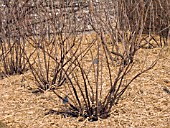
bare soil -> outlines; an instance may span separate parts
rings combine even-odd
[[[157,64],[153,69],[136,79],[127,90],[121,99],[118,104],[113,107],[110,117],[106,119],[100,119],[95,122],[90,122],[86,119],[81,121],[81,117],[76,118],[70,117],[65,118],[64,115],[58,115],[54,113],[49,113],[50,110],[59,110],[62,106],[61,101],[57,99],[55,95],[51,92],[47,91],[44,93],[32,93],[36,87],[33,78],[29,70],[26,74],[10,76],[0,80],[0,120],[2,127],[21,128],[90,128],[88,127],[95,128],[147,128],[170,128],[170,47],[166,47],[161,54],[159,60]],[[152,57],[160,51],[159,47],[154,49],[146,49],[142,50],[138,57],[139,58],[141,57],[143,52],[148,52],[150,57],[150,61],[152,61]]]

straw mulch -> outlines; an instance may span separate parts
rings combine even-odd
[[[95,122],[90,122],[87,120],[81,120],[81,117],[78,118],[70,117],[65,118],[63,115],[58,115],[52,112],[48,112],[51,110],[59,110],[62,106],[61,101],[57,99],[53,93],[48,91],[42,94],[36,93],[32,93],[35,87],[34,86],[35,84],[31,75],[29,71],[22,75],[9,76],[9,77],[0,80],[0,122],[7,125],[7,127],[16,128],[90,128],[88,127],[95,128],[134,128],[170,128],[170,47],[166,47],[161,54],[158,64],[154,68],[148,72],[144,74],[139,78],[134,81],[123,96],[119,103],[113,107],[112,112],[110,117],[106,119],[100,119]],[[140,50],[141,54],[138,55],[139,59],[142,55],[144,51],[149,53],[150,61],[152,61],[152,57],[159,52],[159,47],[154,49],[150,49]],[[5,125],[1,126],[5,128]]]

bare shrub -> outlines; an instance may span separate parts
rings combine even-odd
[[[0,51],[1,49],[0,55],[2,63],[4,73],[8,75],[16,74],[20,74],[27,70],[27,62],[24,56],[25,52],[25,48],[26,44],[24,44],[23,40],[24,32],[23,34],[22,23],[24,16],[22,10],[22,6],[18,6],[19,2],[20,1],[3,1],[1,4],[1,20],[0,41],[1,39],[0,46]]]
[[[146,1],[142,1],[145,6],[144,7],[144,11],[146,14],[145,19],[144,32],[142,33],[146,34],[145,37],[146,44],[145,47],[147,46],[149,48],[157,47],[163,47],[168,45],[169,40],[170,22],[170,11],[169,7],[170,1],[168,0],[144,0]],[[129,1],[126,1],[127,5],[126,7],[127,13],[127,18],[128,16],[130,23],[130,27],[135,26],[135,20],[137,15],[136,11],[132,11],[134,7],[138,5],[138,1],[131,0],[127,0]],[[142,6],[140,6],[139,9],[142,9]]]
[[[77,21],[74,20],[76,11],[72,6],[72,3],[59,2],[51,1],[47,4],[43,3],[37,1],[34,5],[35,10],[34,15],[36,17],[31,17],[29,25],[25,25],[29,36],[31,35],[28,39],[29,44],[31,49],[32,56],[30,58],[30,54],[26,53],[26,57],[29,64],[29,66],[37,84],[40,89],[45,90],[53,88],[56,86],[60,86],[64,84],[66,80],[66,72],[72,72],[75,66],[72,62],[77,59],[77,52],[80,47],[82,37],[76,35],[76,31],[78,31]]]
[[[139,70],[135,68],[137,64],[135,60],[135,56],[137,56],[137,53],[142,46],[143,35],[147,12],[144,11],[145,7],[142,1],[136,1],[136,5],[130,9],[136,13],[134,22],[136,26],[130,26],[130,20],[128,16],[129,11],[127,11],[128,8],[125,1],[121,1],[101,1],[100,3],[90,2],[89,9],[89,22],[94,31],[90,34],[85,35],[85,40],[81,44],[84,52],[81,53],[82,55],[72,62],[76,66],[74,70],[71,74],[65,72],[66,76],[68,80],[68,84],[64,86],[66,91],[62,91],[63,88],[57,88],[54,92],[58,97],[62,99],[64,104],[68,107],[69,111],[66,112],[66,114],[81,116],[85,118],[89,118],[89,121],[95,121],[99,118],[107,118],[109,115],[113,106],[116,104],[132,82],[138,77],[145,72],[153,68],[156,63],[156,59],[150,66],[146,66],[145,63],[147,63],[147,59],[145,60],[143,68]]]

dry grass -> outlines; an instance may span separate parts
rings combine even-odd
[[[0,121],[7,125],[8,127],[17,128],[82,128],[94,127],[103,128],[122,128],[126,127],[151,128],[153,127],[158,128],[170,128],[170,93],[167,91],[170,90],[170,47],[166,47],[161,54],[160,59],[157,65],[153,69],[148,72],[144,74],[133,82],[121,99],[118,105],[115,105],[112,110],[111,115],[108,119],[100,119],[96,122],[90,122],[86,120],[81,120],[81,118],[76,118],[70,117],[64,118],[64,115],[50,114],[46,114],[51,110],[59,110],[63,106],[60,100],[59,101],[53,93],[48,91],[42,94],[33,94],[32,91],[36,88],[33,77],[29,71],[22,75],[17,75],[8,77],[0,81]],[[153,58],[158,54],[159,50],[158,47],[154,49],[150,49],[140,50],[136,60],[143,57],[143,54],[147,54],[150,62],[152,62]],[[142,65],[139,61],[139,69]]]

